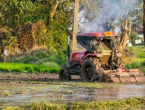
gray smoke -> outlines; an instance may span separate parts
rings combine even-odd
[[[109,31],[111,30],[119,32],[120,30],[118,25],[121,20],[122,18],[122,20],[129,17],[134,17],[130,15],[133,12],[137,6],[138,2],[138,0],[84,0],[83,5],[82,3],[83,7],[82,10],[79,16],[81,20],[80,19],[79,27],[79,31],[82,32],[100,32]]]

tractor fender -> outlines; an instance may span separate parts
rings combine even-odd
[[[102,54],[96,54],[90,53],[86,55],[85,58],[86,59],[89,57],[95,57],[97,58],[100,57],[98,58],[102,57]]]

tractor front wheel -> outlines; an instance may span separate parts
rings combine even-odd
[[[92,82],[96,80],[96,81],[101,82],[103,78],[103,73],[101,69],[101,67],[97,66],[100,64],[92,61],[93,60],[87,59],[86,59],[82,65],[81,74],[81,78],[82,76],[83,81],[88,82]]]
[[[59,73],[59,79],[62,81],[70,81],[71,80],[71,76],[68,72],[68,69],[66,68],[62,68]]]

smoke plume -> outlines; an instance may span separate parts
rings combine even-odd
[[[82,32],[99,32],[110,31],[110,30],[119,32],[120,30],[119,26],[117,25],[121,22],[120,21],[124,19],[132,16],[131,13],[135,10],[136,6],[137,8],[138,0],[84,0],[84,2],[82,4],[82,9],[79,15],[80,19],[79,26],[79,31]]]

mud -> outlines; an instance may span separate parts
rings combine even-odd
[[[42,102],[40,101],[48,102],[54,104],[62,104],[72,102],[78,102],[97,101],[116,100],[123,99],[131,97],[145,97],[145,85],[129,84],[123,84],[103,83],[93,83],[93,87],[91,83],[82,83],[82,82],[79,77],[74,77],[74,81],[68,82],[59,82],[58,79],[58,75],[54,74],[54,75],[45,75],[38,74],[40,75],[1,75],[0,78],[0,107],[16,105],[25,105],[34,102]]]
[[[58,74],[44,74],[39,73],[37,74],[38,73],[34,74],[30,73],[32,74],[28,73],[27,74],[25,73],[21,73],[17,72],[17,73],[6,72],[4,73],[0,72],[0,78],[1,82],[3,80],[7,81],[5,80],[9,81],[7,80],[12,81],[19,81],[17,80],[22,81],[47,81],[45,82],[50,81],[59,81],[59,77]],[[72,81],[81,81],[80,76],[72,76]]]

